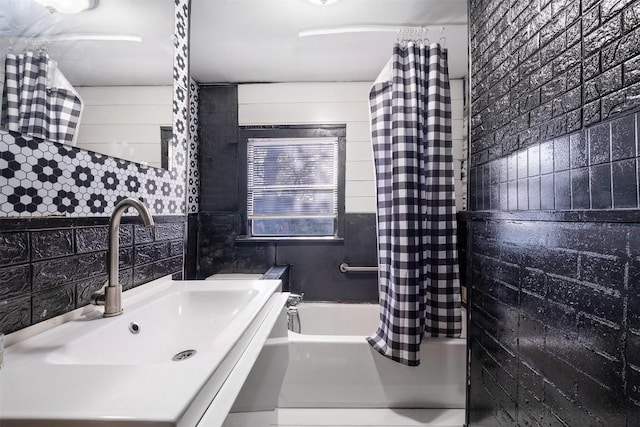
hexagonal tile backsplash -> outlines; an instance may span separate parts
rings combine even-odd
[[[197,212],[197,182],[193,181],[194,174],[197,179],[197,140],[187,147],[188,131],[185,125],[189,116],[189,101],[186,96],[188,70],[186,56],[189,0],[176,0],[176,23],[174,39],[174,83],[176,90],[174,97],[174,135],[172,151],[174,157],[170,171],[158,169],[61,144],[27,138],[0,130],[0,217],[24,217],[57,216],[74,217],[110,215],[114,206],[124,197],[134,197],[143,201],[154,215],[183,215],[186,211],[186,184],[187,168],[192,183],[189,189],[189,212]],[[188,153],[189,165],[185,160]]]
[[[0,139],[0,216],[40,216],[44,215],[85,216],[104,216],[110,214],[112,207],[125,197],[134,197],[142,200],[155,215],[175,215],[183,212],[184,196],[184,185],[180,179],[173,179],[168,171],[151,168],[135,163],[46,141],[37,141],[2,132]]]

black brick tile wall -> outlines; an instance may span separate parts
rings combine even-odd
[[[105,285],[107,279],[106,256],[108,228],[108,218],[86,219],[66,219],[32,218],[26,225],[22,219],[0,219],[0,291],[0,332],[10,333],[88,304],[91,294]],[[180,273],[182,268],[184,229],[184,217],[156,217],[156,227],[148,230],[125,217],[120,228],[120,266],[119,279],[125,290],[166,275]]]
[[[566,0],[470,0],[471,84],[469,200],[467,264],[469,281],[470,351],[469,426],[640,426],[640,328],[639,316],[640,250],[639,199],[640,148],[640,0],[585,0],[581,2]]]
[[[640,408],[637,391],[640,387],[640,338],[638,309],[640,305],[639,259],[640,224],[526,220],[524,215],[517,221],[485,218],[468,221],[469,247],[472,259],[470,289],[471,313],[469,335],[471,352],[470,425],[635,426],[640,418]],[[588,234],[598,236],[583,240]]]
[[[537,198],[526,203],[521,183],[509,185],[512,180],[524,177],[500,176],[497,182],[484,169],[494,169],[501,157],[526,155],[530,159],[540,149],[540,170],[529,166],[529,177],[557,173],[565,170],[607,164],[625,159],[634,159],[616,167],[619,175],[637,161],[638,152],[636,147],[638,117],[632,113],[640,107],[640,4],[639,0],[578,2],[572,1],[506,1],[472,0],[470,4],[470,22],[472,61],[471,84],[471,121],[470,174],[476,195],[471,198],[471,210],[519,209],[584,209],[584,192],[567,197],[567,186],[561,185],[552,206],[549,199],[538,204]],[[619,201],[598,198],[590,201],[590,208],[597,209],[638,207],[638,197],[625,196],[634,192],[628,180],[616,191]],[[595,177],[598,190],[616,183],[600,168]],[[567,136],[576,140],[575,152],[568,153],[566,147]],[[549,156],[543,155],[541,143],[551,142]],[[590,128],[587,135],[580,132],[585,128]]]

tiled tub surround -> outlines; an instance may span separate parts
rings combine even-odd
[[[91,294],[105,285],[107,278],[107,250],[108,218],[81,218],[75,219],[53,218],[33,218],[24,220],[0,219],[0,325],[0,332],[9,333],[88,304]],[[151,229],[144,228],[138,219],[125,217],[120,228],[120,254],[119,279],[125,290],[169,274],[181,279],[185,220],[181,217],[161,217],[155,216],[156,226]]]

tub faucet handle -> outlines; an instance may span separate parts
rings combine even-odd
[[[302,294],[290,294],[287,301],[287,306],[290,307],[294,307],[296,306],[303,301],[304,293],[300,293]]]

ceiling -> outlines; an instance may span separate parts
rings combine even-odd
[[[467,74],[467,0],[342,0],[328,6],[319,6],[305,0],[192,0],[190,58],[191,76],[200,83],[219,82],[283,82],[306,81],[373,81],[390,58],[393,45],[398,36],[397,32],[370,32],[334,34],[300,38],[298,32],[317,28],[367,26],[429,26],[428,38],[433,42],[440,39],[441,24],[462,24],[445,26],[443,43],[449,50],[450,75],[455,78]]]
[[[373,81],[387,62],[398,32],[361,32],[299,37],[300,31],[322,28],[365,26],[387,27],[428,26],[430,42],[441,40],[449,52],[449,66],[451,78],[461,77],[467,73],[467,53],[466,0],[341,0],[329,6],[318,6],[306,0],[192,0],[190,60],[191,74],[199,83],[234,82],[356,81]],[[70,82],[78,86],[109,85],[168,85],[172,83],[173,21],[174,0],[100,0],[97,8],[74,15],[52,14],[33,0],[0,0],[0,54],[4,55],[10,49],[18,53],[28,47],[46,47]],[[138,35],[142,42],[79,40],[56,40],[54,35]]]

